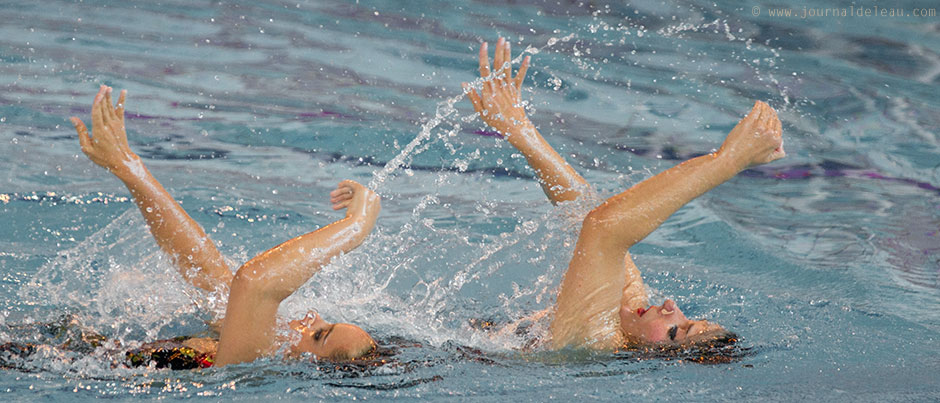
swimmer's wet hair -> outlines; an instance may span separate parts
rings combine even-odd
[[[347,351],[342,354],[338,354],[330,358],[330,360],[335,361],[350,361],[357,360],[366,359],[371,356],[377,354],[380,348],[373,340],[369,347],[363,349],[356,353],[350,353]]]
[[[373,344],[371,348],[364,350],[359,356],[350,358],[343,358],[335,357],[327,361],[320,361],[317,365],[323,365],[317,368],[324,372],[355,373],[366,373],[375,368],[381,367],[387,364],[394,362],[393,357],[398,354],[398,349]]]
[[[623,347],[617,354],[639,360],[653,359],[685,361],[708,365],[733,363],[741,360],[749,354],[750,349],[739,345],[739,337],[733,332],[725,331],[705,340],[684,344],[631,345]]]

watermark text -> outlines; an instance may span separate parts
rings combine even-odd
[[[753,6],[751,10],[753,16],[759,16],[763,14],[770,17],[779,18],[798,18],[802,19],[813,18],[830,18],[853,17],[860,18],[871,17],[904,18],[909,17],[918,18],[937,17],[936,8],[925,8],[921,7],[907,8],[872,6],[871,7],[851,5],[847,7],[813,7],[791,8],[769,8],[763,9],[758,6]]]

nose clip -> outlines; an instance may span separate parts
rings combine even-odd
[[[319,314],[315,311],[308,311],[304,317],[304,321],[308,321],[315,322]]]
[[[666,300],[663,304],[661,309],[661,313],[664,315],[670,315],[674,313],[675,311],[676,306],[674,301],[670,300]],[[671,304],[669,303],[672,302]]]

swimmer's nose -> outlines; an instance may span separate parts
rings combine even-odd
[[[319,314],[315,311],[308,311],[303,318],[296,320],[291,321],[290,326],[295,329],[299,327],[308,328],[312,328],[316,324],[319,319]]]
[[[678,308],[675,302],[676,301],[670,300],[672,299],[667,299],[663,304],[661,308],[661,313],[665,315],[669,315],[674,313],[674,312],[678,311]]]

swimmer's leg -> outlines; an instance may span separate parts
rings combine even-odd
[[[538,176],[543,190],[553,204],[578,199],[587,187],[586,181],[547,143],[527,117],[521,101],[520,91],[530,59],[526,57],[515,77],[511,77],[511,62],[510,44],[500,37],[495,50],[493,68],[496,72],[491,76],[486,42],[481,47],[479,56],[481,77],[485,80],[480,92],[474,89],[470,89],[467,83],[462,84],[475,109],[484,121],[502,134],[508,142],[521,152]]]
[[[556,315],[552,324],[554,347],[585,343],[589,340],[613,336],[608,334],[598,335],[599,329],[616,320],[621,303],[638,305],[641,300],[634,293],[643,291],[638,271],[624,273],[624,262],[629,248],[643,239],[682,206],[749,167],[782,158],[785,154],[782,147],[781,126],[774,110],[762,102],[757,102],[752,110],[730,133],[718,152],[691,159],[652,177],[611,198],[588,214],[584,221],[574,254],[564,278],[556,304]],[[621,282],[632,278],[634,283]]]
[[[88,129],[78,117],[70,118],[77,130],[82,150],[93,162],[107,169],[125,184],[142,214],[150,231],[160,248],[170,256],[185,279],[197,287],[210,291],[229,286],[233,276],[225,260],[199,224],[195,222],[149,172],[140,158],[131,151],[127,141],[124,123],[124,103],[126,91],[122,91],[116,108],[111,101],[111,88],[102,85],[92,107],[93,136],[89,136]]]

